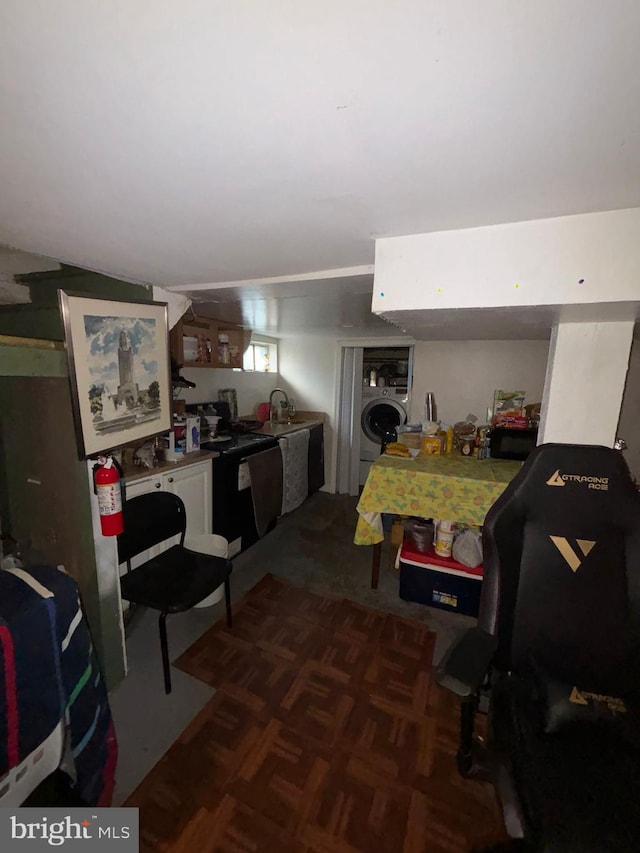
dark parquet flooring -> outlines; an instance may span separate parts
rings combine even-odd
[[[349,601],[311,593],[267,574],[235,608],[233,630],[218,622],[178,659],[177,667],[215,687],[218,691],[126,802],[140,808],[140,850],[190,853],[254,851],[328,853],[460,853],[481,848],[505,837],[491,787],[459,778],[454,761],[458,729],[457,701],[435,685],[431,665],[435,636],[425,625]]]

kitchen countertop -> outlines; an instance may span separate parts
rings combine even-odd
[[[215,458],[220,454],[211,451],[203,450],[198,450],[185,455],[184,459],[177,462],[161,462],[156,466],[152,468],[148,468],[140,466],[131,467],[124,467],[124,476],[125,482],[129,483],[137,480],[162,474],[168,472],[193,464]]]

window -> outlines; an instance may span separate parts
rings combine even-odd
[[[273,373],[277,372],[277,344],[273,342],[263,340],[253,339],[245,352],[244,357],[243,366],[245,371]]]

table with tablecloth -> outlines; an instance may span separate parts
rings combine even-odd
[[[457,454],[443,456],[418,456],[414,459],[382,455],[372,465],[357,506],[358,518],[354,541],[358,545],[373,545],[372,587],[377,588],[381,544],[384,540],[381,514],[447,519],[465,525],[482,525],[488,509],[521,468],[521,462],[504,460],[467,458]]]

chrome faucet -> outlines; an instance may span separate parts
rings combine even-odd
[[[278,410],[276,406],[274,406],[273,401],[274,394],[281,393],[284,397],[286,407],[287,417],[289,416],[290,408],[290,401],[285,391],[280,388],[275,388],[270,394],[269,400],[270,408],[270,423],[277,422],[281,419],[278,416]]]

